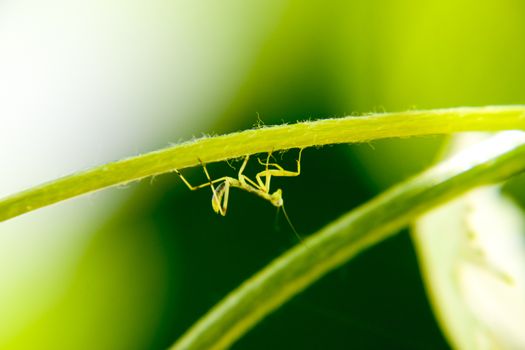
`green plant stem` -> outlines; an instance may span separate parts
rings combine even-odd
[[[294,124],[259,128],[217,137],[207,137],[138,156],[96,167],[92,169],[67,176],[13,195],[0,200],[0,222],[28,212],[60,201],[115,185],[124,184],[147,177],[165,173],[199,164],[199,159],[206,163],[220,161],[250,154],[295,148],[302,148],[330,144],[364,142],[377,139],[451,133],[465,131],[493,131],[515,129],[525,130],[525,106],[502,106],[498,107],[458,108],[427,111],[413,111],[371,115],[360,117],[349,117],[298,123]]]
[[[423,212],[449,199],[477,186],[500,181],[525,170],[525,133],[507,132],[498,135],[432,168],[418,176],[392,188],[355,210],[341,217],[274,261],[235,290],[192,327],[172,348],[172,350],[205,349],[226,349],[264,317],[331,270],[339,266],[369,247],[391,236]]]

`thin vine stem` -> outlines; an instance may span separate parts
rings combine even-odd
[[[376,114],[359,117],[349,117],[301,122],[296,124],[265,127],[214,137],[206,137],[156,151],[110,163],[70,175],[0,199],[0,222],[42,207],[84,194],[112,186],[124,184],[147,177],[165,173],[199,164],[199,159],[206,163],[221,161],[250,154],[295,148],[301,148],[331,144],[364,142],[378,139],[440,134],[447,134],[464,131],[494,131],[516,129],[525,130],[525,106],[500,106],[496,107],[477,107]]]
[[[213,349],[226,349],[267,315],[330,271],[338,267],[366,249],[393,235],[425,211],[456,196],[460,195],[477,186],[499,182],[525,170],[525,132],[506,132],[498,135],[463,152],[412,179],[398,185],[353,211],[339,218],[278,258],[227,296],[175,343],[170,350]]]

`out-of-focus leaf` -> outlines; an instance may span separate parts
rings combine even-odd
[[[500,186],[489,186],[469,192],[460,198],[437,209],[421,218],[415,226],[414,234],[425,279],[435,312],[450,342],[460,349],[521,349],[525,347],[525,224],[524,213],[512,200],[501,193]],[[479,139],[480,135],[463,135],[455,140],[452,147],[452,153]]]

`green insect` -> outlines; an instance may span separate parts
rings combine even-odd
[[[297,161],[297,167],[296,171],[285,170],[279,165],[275,163],[270,163],[271,152],[269,152],[265,163],[258,160],[260,164],[265,165],[265,170],[261,171],[255,175],[255,181],[243,174],[249,160],[250,156],[246,156],[236,178],[226,176],[213,180],[211,178],[205,164],[201,162],[205,174],[209,182],[196,186],[192,186],[182,174],[178,170],[174,170],[191,191],[209,186],[212,190],[212,208],[218,214],[225,216],[227,211],[230,188],[238,188],[254,194],[266,200],[279,209],[282,209],[285,216],[293,231],[297,234],[284,208],[284,204],[282,196],[282,190],[278,189],[271,193],[270,186],[272,176],[277,177],[294,177],[300,175],[300,166],[302,150],[301,148]]]

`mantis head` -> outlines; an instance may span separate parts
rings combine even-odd
[[[283,205],[282,192],[280,188],[270,195],[270,201],[272,204],[273,205],[277,207],[282,207]]]

